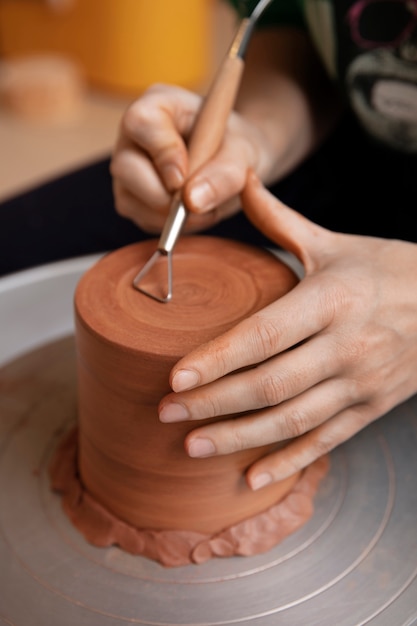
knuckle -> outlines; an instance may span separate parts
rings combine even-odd
[[[298,437],[306,433],[309,429],[309,417],[305,412],[299,408],[297,409],[293,409],[290,414],[284,417],[285,423],[285,428],[286,432],[290,433],[290,437]]]
[[[139,125],[146,123],[148,117],[146,113],[147,109],[138,101],[128,107],[123,116],[121,122],[122,129],[127,136],[131,137],[135,135],[135,132]]]
[[[231,451],[235,451],[233,452],[244,450],[249,448],[253,445],[250,439],[245,435],[245,431],[239,427],[237,419],[233,421],[234,426],[231,430],[230,435],[229,447]]]
[[[333,437],[322,432],[319,437],[316,438],[314,442],[313,447],[315,454],[315,458],[318,458],[330,452],[335,446],[335,442]]]
[[[352,365],[355,367],[365,358],[369,352],[370,345],[372,341],[371,338],[360,333],[356,333],[355,337],[355,341],[352,341],[343,333],[339,338],[336,344],[337,355],[343,367],[348,367]]]
[[[260,382],[257,386],[256,394],[262,406],[274,406],[278,404],[282,399],[282,382],[279,376],[275,374],[276,375],[271,375],[263,376]]]
[[[221,415],[223,414],[223,412],[218,398],[207,395],[207,396],[203,397],[201,401],[202,412],[205,418],[209,418]],[[199,412],[197,409],[197,416]]]
[[[121,129],[130,137],[135,136],[138,128],[141,127],[145,127],[149,124],[151,124],[157,114],[159,109],[158,104],[158,94],[160,93],[160,89],[158,85],[150,87],[143,95],[128,106],[123,115],[121,121]]]
[[[257,315],[252,316],[252,329],[251,333],[252,339],[256,353],[260,355],[260,360],[264,360],[278,353],[280,349],[280,334],[277,329],[275,322]]]
[[[165,145],[159,145],[152,156],[154,160],[157,170],[167,164],[168,165],[174,163],[178,161],[179,154],[181,154],[183,146],[181,138],[179,136],[174,136],[168,137],[168,135],[165,135]]]

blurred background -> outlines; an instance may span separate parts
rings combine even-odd
[[[224,0],[0,0],[0,202],[47,180],[109,154],[115,142],[119,121],[128,104],[153,82],[173,83],[204,93],[225,53],[235,31],[236,18]]]

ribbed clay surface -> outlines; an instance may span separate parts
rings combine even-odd
[[[213,536],[255,516],[281,501],[300,479],[300,474],[253,493],[245,483],[245,471],[256,459],[272,450],[272,445],[220,457],[192,460],[185,452],[183,443],[186,435],[198,422],[163,424],[158,420],[157,403],[169,390],[168,375],[175,362],[192,349],[220,334],[289,291],[298,281],[290,269],[268,252],[229,240],[198,236],[180,238],[173,255],[174,294],[171,302],[162,304],[133,288],[133,278],[156,249],[157,241],[151,240],[125,247],[104,257],[82,277],[75,294],[79,411],[77,464],[76,472],[81,488],[79,497],[96,503],[95,513],[76,523],[78,527],[89,525],[88,539],[94,543],[91,523],[98,510],[106,511],[122,527],[174,534],[188,532]],[[143,286],[153,292],[166,283],[166,259],[162,258]],[[55,461],[55,475],[62,471]],[[110,542],[123,544],[114,537]]]

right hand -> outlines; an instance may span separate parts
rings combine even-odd
[[[215,156],[188,179],[188,159],[186,142],[194,123],[202,101],[200,96],[179,87],[158,84],[151,87],[138,99],[129,106],[122,119],[118,138],[111,161],[111,170],[116,209],[119,214],[132,220],[141,228],[150,233],[159,233],[164,225],[173,193],[183,187],[183,199],[190,213],[184,228],[185,232],[196,232],[207,228],[238,211],[240,206],[239,195],[245,184],[248,168],[253,169],[262,179],[270,159],[267,154],[267,144],[258,129],[234,112],[230,115],[223,143]]]

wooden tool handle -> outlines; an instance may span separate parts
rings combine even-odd
[[[233,108],[244,67],[244,62],[241,57],[228,55],[223,63],[204,101],[195,123],[189,144],[190,175],[198,169],[216,153],[222,142],[229,114]]]
[[[233,108],[244,67],[244,61],[237,53],[242,34],[245,30],[246,22],[244,21],[233,42],[226,57],[219,70],[204,100],[191,133],[189,144],[190,175],[207,162],[217,151],[222,143],[227,122],[229,115]],[[166,255],[171,253],[177,241],[189,213],[183,204],[181,192],[174,194],[169,213],[159,240],[158,250]]]

